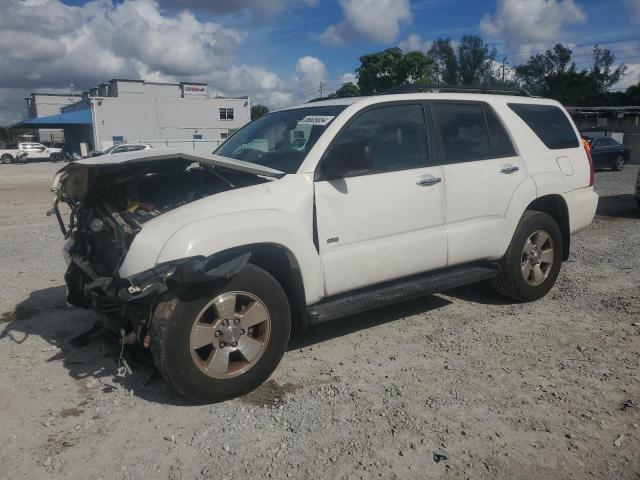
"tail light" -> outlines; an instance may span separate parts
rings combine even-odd
[[[589,177],[589,187],[593,186],[595,181],[595,175],[593,161],[590,152],[590,146],[587,140],[583,139],[582,138],[582,143],[585,149],[589,164],[589,172],[590,170]]]

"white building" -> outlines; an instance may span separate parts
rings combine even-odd
[[[70,93],[66,94],[60,93],[31,93],[30,97],[25,98],[27,105],[27,118],[31,119],[53,115],[61,113],[61,109],[82,99],[81,95],[74,94]],[[43,129],[34,130],[34,136],[37,141],[52,144],[64,143],[64,138],[63,131],[61,128],[53,129]]]
[[[64,128],[66,150],[83,154],[91,150],[103,150],[117,143],[147,143],[153,146],[179,147],[211,152],[236,130],[250,121],[251,102],[248,97],[234,98],[207,97],[207,84],[189,83],[157,83],[138,80],[115,79],[83,93],[80,101],[62,108],[60,114],[31,119],[19,124],[53,128]]]

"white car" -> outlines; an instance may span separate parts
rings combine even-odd
[[[19,149],[27,154],[26,161],[45,161],[49,160],[54,161],[58,161],[62,159],[63,150],[59,148],[48,147],[40,143],[34,142],[26,142],[17,144]]]
[[[19,149],[17,144],[3,144],[0,148],[0,163],[4,164],[19,163],[25,163],[25,161],[27,154]]]
[[[68,240],[64,253],[70,265],[66,277],[70,303],[104,313],[126,332],[121,340],[149,346],[158,368],[170,384],[187,397],[202,401],[219,401],[249,392],[270,376],[285,352],[292,326],[300,328],[391,303],[490,278],[499,293],[517,302],[537,300],[551,289],[570,250],[571,235],[590,226],[598,203],[591,160],[568,113],[557,101],[517,96],[436,93],[388,95],[317,102],[271,113],[246,125],[212,154],[151,150],[80,161],[61,169],[53,183],[58,196],[53,208]],[[69,226],[65,226],[56,202],[70,203],[74,212]],[[389,349],[388,339],[380,348]]]
[[[123,153],[125,153],[143,150],[147,150],[153,148],[151,145],[145,144],[133,144],[123,143],[114,145],[103,151],[94,151],[89,154],[90,157],[94,157],[104,155]]]

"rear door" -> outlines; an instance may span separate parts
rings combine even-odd
[[[601,168],[602,167],[609,167],[613,160],[613,151],[611,147],[608,143],[606,137],[599,137],[594,140],[591,146],[591,151],[590,151],[592,158],[595,167]]]
[[[447,241],[444,226],[444,195],[442,166],[432,164],[426,128],[424,104],[419,101],[377,105],[357,114],[337,135],[329,149],[340,143],[359,142],[365,143],[373,154],[374,166],[372,170],[356,176],[334,180],[317,180],[315,186],[318,249],[324,267],[326,295],[331,295],[430,270],[445,267],[447,255]]]
[[[528,176],[523,159],[517,155],[512,142],[498,117],[488,103],[468,101],[432,101],[431,105],[438,143],[439,160],[443,168],[445,187],[445,219],[448,242],[448,266],[480,260],[498,258],[500,254],[497,238],[502,235],[502,227],[509,203],[517,187]]]

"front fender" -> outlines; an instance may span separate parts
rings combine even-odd
[[[154,263],[162,263],[187,257],[200,256],[206,257],[229,249],[256,244],[274,244],[282,247],[291,252],[300,267],[307,302],[312,303],[320,299],[323,294],[323,272],[320,260],[311,236],[311,225],[309,221],[309,232],[302,228],[299,221],[284,213],[276,210],[256,210],[258,211],[232,213],[201,220],[187,225],[178,230],[166,241]]]

